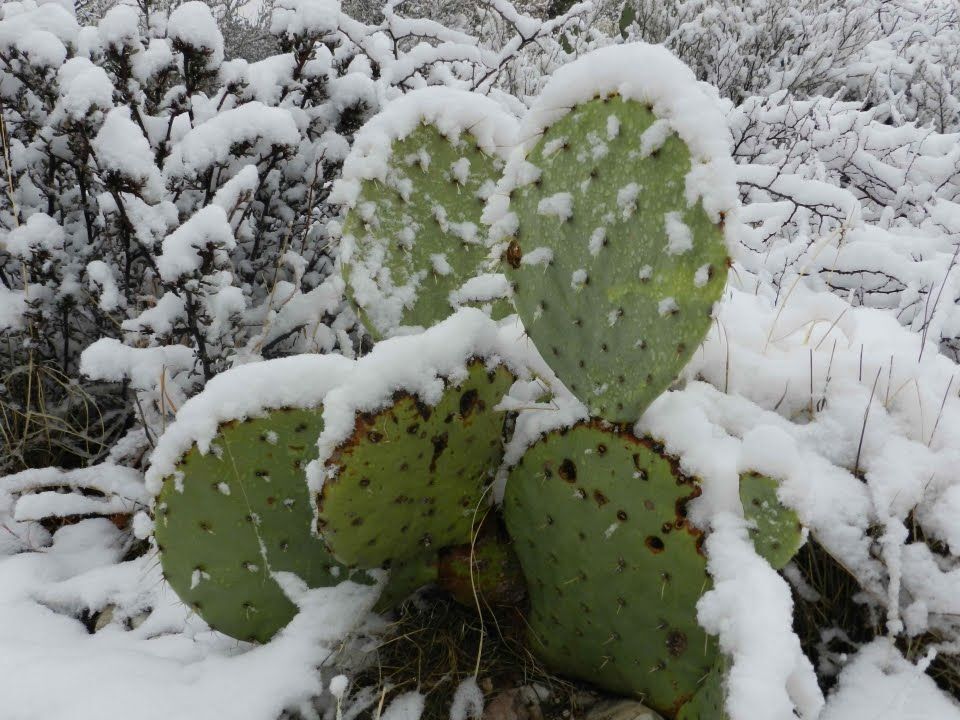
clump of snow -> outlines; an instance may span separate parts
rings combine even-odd
[[[490,303],[503,298],[510,298],[512,294],[512,287],[507,277],[501,273],[483,273],[467,280],[460,287],[449,294],[448,299],[451,305],[455,309],[470,303]]]
[[[248,142],[269,151],[272,146],[294,146],[300,142],[301,137],[291,112],[285,108],[269,107],[257,100],[223,112],[190,130],[174,147],[164,165],[164,173],[168,178],[196,177],[214,165],[226,165],[230,159],[231,148]],[[187,5],[201,4],[192,2]]]
[[[566,221],[572,216],[573,210],[573,199],[571,193],[567,192],[560,192],[551,196],[543,198],[539,201],[537,208],[538,214],[546,216],[554,216]]]
[[[339,0],[278,0],[274,6],[271,16],[270,33],[276,35],[286,35],[290,37],[300,37],[305,36],[322,38],[336,31],[339,25],[341,6]]]
[[[482,717],[484,708],[484,696],[482,691],[479,687],[475,675],[462,680],[455,691],[449,714],[449,720],[466,720],[470,719],[477,720]]]
[[[167,34],[173,43],[203,55],[207,68],[217,68],[224,59],[224,39],[208,5],[198,0],[191,0],[176,7],[170,14],[167,24]]]
[[[91,143],[99,166],[103,170],[115,173],[130,180],[143,194],[145,200],[159,200],[163,191],[163,179],[155,163],[154,155],[149,143],[138,126],[131,120],[129,107],[121,106],[110,111],[106,116],[101,128]]]
[[[419,720],[423,712],[425,704],[425,699],[424,695],[417,691],[409,691],[394,698],[387,707],[381,716],[381,720]]]
[[[635,182],[631,182],[618,190],[616,201],[618,207],[621,211],[622,220],[627,220],[636,212],[637,206],[637,200],[642,187]]]
[[[681,215],[678,211],[672,211],[665,214],[665,227],[668,239],[666,250],[667,254],[674,255],[682,254],[692,249],[693,245],[693,239],[692,232],[688,226],[683,222]]]
[[[60,96],[59,105],[69,118],[75,121],[81,121],[93,110],[105,110],[113,106],[113,86],[105,70],[84,57],[73,57],[60,66],[57,76]]]
[[[4,241],[6,251],[15,257],[26,260],[37,254],[44,253],[48,254],[63,247],[65,234],[62,226],[49,216],[43,213],[36,213],[27,218],[26,223],[15,228],[7,234]]]

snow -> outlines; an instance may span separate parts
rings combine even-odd
[[[205,56],[205,66],[212,69],[219,66],[224,56],[224,39],[208,5],[198,0],[191,0],[176,7],[170,14],[167,24],[167,33],[170,40]]]
[[[196,177],[214,165],[226,165],[230,158],[231,148],[242,143],[256,143],[255,147],[264,152],[275,146],[295,146],[300,140],[300,134],[291,113],[283,108],[269,107],[258,101],[253,101],[221,113],[192,129],[174,147],[164,166],[164,174],[169,177]],[[200,4],[193,2],[186,5]]]
[[[677,255],[685,253],[693,248],[693,239],[691,230],[683,221],[678,211],[672,211],[665,214],[665,226],[668,238],[668,243],[666,249],[667,254],[673,255]],[[695,276],[695,283],[698,281]]]
[[[218,205],[210,205],[201,209],[176,230],[163,240],[162,253],[156,261],[162,278],[169,281],[177,280],[183,275],[198,271],[202,266],[203,254],[219,249],[230,250],[235,246],[235,239],[225,211]]]
[[[932,679],[923,673],[931,658],[922,657],[916,665],[905,659],[888,638],[878,638],[861,649],[841,672],[838,687],[830,699],[820,720],[877,720],[883,718],[957,720],[960,716],[960,707],[937,688]]]
[[[154,155],[149,143],[138,126],[131,120],[129,107],[122,106],[113,109],[107,114],[101,127],[91,143],[98,164],[103,170],[115,173],[130,180],[134,185],[140,187],[144,199],[159,201],[163,191],[163,179],[155,164]]]
[[[470,718],[478,720],[482,717],[484,708],[484,696],[482,690],[478,687],[476,676],[470,676],[460,682],[454,694],[449,714],[449,720],[466,720]]]
[[[105,70],[83,57],[75,57],[66,61],[60,68],[57,75],[60,97],[59,104],[68,117],[75,121],[81,121],[92,110],[105,110],[113,106],[113,86]]]
[[[550,196],[546,197],[540,200],[538,204],[537,211],[539,215],[548,216],[554,216],[562,220],[567,220],[573,215],[573,200],[572,195],[568,192],[560,192]]]

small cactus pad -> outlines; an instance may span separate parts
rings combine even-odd
[[[505,520],[526,577],[531,600],[530,647],[555,671],[591,682],[610,691],[641,698],[643,702],[669,718],[693,695],[701,678],[712,669],[717,647],[696,622],[696,603],[710,584],[701,547],[702,534],[686,518],[687,504],[701,490],[655,442],[605,428],[594,422],[551,433],[532,446],[509,475],[504,501]]]
[[[803,528],[795,511],[783,506],[777,496],[778,481],[767,476],[752,472],[742,474],[740,480],[740,495],[745,517],[754,526],[749,531],[757,553],[769,562],[774,569],[780,570],[788,564],[804,542]]]
[[[343,563],[367,569],[388,567],[395,562],[417,562],[417,558],[434,558],[442,547],[469,542],[476,511],[502,457],[503,413],[492,411],[513,383],[513,375],[502,365],[489,372],[481,361],[471,362],[468,377],[458,386],[449,385],[438,405],[430,406],[409,395],[396,395],[392,404],[376,413],[358,414],[353,434],[334,451],[325,464],[326,475],[318,500],[318,524],[332,554]]]
[[[516,607],[526,596],[526,586],[517,557],[504,529],[499,527],[495,517],[490,516],[482,525],[474,543],[447,548],[440,552],[438,584],[460,604],[474,608],[479,600],[482,607]]]
[[[271,575],[271,571],[295,572],[309,587],[331,586],[348,577],[349,573],[329,556],[322,542],[311,534],[313,515],[302,467],[317,454],[316,441],[322,426],[320,410],[274,410],[266,417],[223,424],[208,453],[202,456],[195,447],[183,457],[175,474],[166,478],[155,504],[155,535],[164,575],[177,594],[212,627],[238,639],[265,642],[292,619],[298,610]]]
[[[720,298],[726,279],[728,260],[722,225],[711,222],[700,201],[689,207],[685,196],[686,177],[692,167],[688,146],[647,105],[615,95],[581,103],[547,129],[526,157],[526,181],[511,191],[510,208],[516,215],[519,227],[504,257],[513,270],[515,304],[528,333],[561,381],[588,406],[591,414],[615,422],[634,422],[651,402],[672,383],[698,347],[709,328],[713,304]]]
[[[372,335],[380,339],[402,326],[431,326],[452,313],[451,294],[457,304],[467,304],[469,299],[457,300],[457,293],[467,281],[483,273],[483,264],[489,252],[480,222],[482,208],[503,163],[484,153],[469,133],[463,133],[454,141],[447,139],[436,126],[423,123],[405,137],[393,141],[386,180],[363,179],[356,203],[347,214],[343,229],[344,242],[343,271],[353,301]],[[507,293],[505,282],[485,284]],[[498,298],[482,298],[495,302]]]

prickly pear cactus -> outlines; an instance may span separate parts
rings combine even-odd
[[[275,410],[266,417],[224,424],[206,455],[194,448],[183,457],[175,474],[167,477],[155,503],[155,536],[165,577],[181,599],[214,628],[239,639],[265,642],[292,619],[297,610],[271,575],[272,570],[296,573],[309,587],[333,586],[351,574],[329,556],[322,542],[311,534],[313,514],[302,467],[317,455],[316,440],[322,426],[320,410]]]
[[[501,433],[505,414],[492,410],[514,382],[513,374],[502,365],[489,372],[481,360],[470,363],[468,378],[457,386],[450,382],[439,403],[431,407],[410,394],[396,396],[391,404],[379,411],[357,415],[353,433],[334,450],[324,465],[327,476],[318,497],[318,526],[331,552],[340,561],[352,567],[371,569],[399,564],[433,566],[440,548],[470,542],[472,524],[483,516],[481,502],[503,455]],[[411,571],[411,591],[429,575]]]
[[[749,532],[758,554],[769,562],[772,567],[779,570],[786,566],[795,555],[804,542],[803,526],[794,510],[784,507],[777,497],[778,482],[767,476],[752,472],[742,474],[740,478],[740,497],[746,519],[754,525]]]
[[[690,70],[663,50],[630,45],[595,52],[557,71],[531,115],[535,120],[520,130],[522,136],[539,135],[534,145],[512,159],[499,190],[509,195],[509,213],[498,220],[492,210],[487,217],[506,248],[504,255],[514,287],[515,305],[531,338],[562,382],[589,407],[591,414],[615,422],[632,422],[676,379],[710,328],[712,308],[724,289],[728,261],[722,211],[699,198],[700,178],[716,165],[708,153],[722,154],[715,143],[690,145],[696,134],[683,112],[696,112],[698,102],[707,108],[701,123],[713,133],[712,122],[723,132],[723,119],[700,90]],[[647,77],[660,66],[675,88],[663,87],[663,78]]]
[[[701,548],[701,533],[686,521],[686,504],[701,491],[655,443],[590,422],[547,435],[531,447],[510,474],[504,499],[504,517],[527,580],[531,603],[529,622],[531,649],[558,673],[584,679],[611,691],[642,698],[644,703],[670,718],[694,694],[703,675],[711,671],[717,652],[715,644],[696,623],[696,603],[710,584]]]
[[[461,91],[436,87],[415,91],[394,102],[362,129],[344,171],[349,209],[343,227],[341,266],[352,298],[370,332],[379,339],[404,326],[432,326],[461,305],[499,303],[497,313],[504,314],[509,288],[503,275],[487,275],[483,267],[489,251],[480,217],[487,196],[491,193],[512,140],[515,123],[492,100]]]

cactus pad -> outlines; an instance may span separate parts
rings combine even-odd
[[[743,473],[740,479],[740,497],[746,519],[754,525],[749,531],[750,536],[759,555],[768,561],[773,568],[779,570],[788,564],[804,542],[803,528],[796,513],[791,509],[784,507],[777,496],[778,482],[770,477],[756,473]]]
[[[483,264],[488,252],[479,216],[503,162],[485,154],[468,132],[451,142],[432,124],[422,124],[405,137],[393,141],[386,180],[363,179],[356,203],[348,212],[343,229],[345,254],[342,268],[352,299],[370,332],[378,339],[405,325],[429,327],[448,316],[457,305],[470,303],[457,295],[466,282],[483,273]],[[487,300],[495,303],[509,289],[500,275],[501,282],[479,283],[493,293]]]
[[[725,694],[724,681],[728,664],[727,660],[722,654],[718,654],[714,667],[707,676],[703,678],[699,688],[689,702],[683,705],[675,720],[729,720],[724,708]]]
[[[165,479],[155,505],[155,536],[165,577],[182,600],[192,607],[211,627],[239,639],[264,642],[292,619],[298,610],[271,575],[271,571],[293,572],[311,587],[331,586],[348,577],[348,571],[331,559],[322,542],[311,534],[313,515],[302,467],[318,453],[315,443],[322,424],[319,410],[275,410],[266,417],[223,424],[209,452],[203,456],[195,447],[182,458],[176,474]]]
[[[688,207],[684,188],[693,163],[687,145],[644,104],[615,95],[581,103],[546,130],[527,156],[527,182],[511,190],[510,209],[517,215],[518,229],[505,257],[513,270],[515,303],[530,337],[563,383],[589,407],[591,414],[615,422],[632,422],[672,383],[698,347],[709,328],[713,303],[720,298],[725,282],[728,261],[722,225],[711,221],[700,202]]]
[[[530,647],[555,671],[583,679],[614,692],[635,697],[670,718],[695,693],[699,682],[715,663],[716,647],[696,622],[696,603],[710,584],[701,545],[702,534],[686,521],[686,503],[701,492],[694,480],[682,474],[674,460],[664,456],[658,444],[588,422],[562,432],[552,432],[531,447],[510,474],[504,500],[504,517],[526,577],[531,600]]]
[[[474,607],[478,597],[485,607],[514,607],[523,600],[526,594],[526,586],[518,560],[508,537],[492,515],[482,525],[474,543],[448,548],[441,552],[438,573],[438,584],[451,594],[456,601],[465,606]]]
[[[503,413],[492,411],[513,382],[513,376],[503,365],[489,372],[480,361],[471,362],[468,377],[457,387],[449,386],[438,404],[430,407],[411,395],[396,395],[391,405],[377,412],[357,415],[354,433],[333,452],[325,464],[327,474],[318,499],[319,528],[334,557],[352,567],[371,568],[388,567],[397,562],[430,565],[442,547],[469,542],[476,511],[502,457]],[[413,571],[411,578],[424,577]]]

